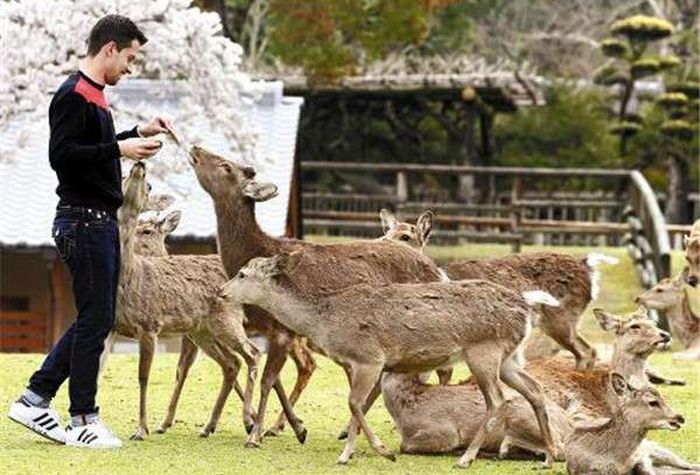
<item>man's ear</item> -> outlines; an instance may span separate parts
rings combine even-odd
[[[389,210],[382,208],[380,211],[380,219],[382,226],[383,232],[385,233],[394,228],[398,223],[397,219],[395,217]]]
[[[149,211],[155,211],[159,212],[164,210],[170,206],[175,202],[175,198],[173,196],[165,194],[159,195],[153,195],[149,196],[148,200],[142,212]]]

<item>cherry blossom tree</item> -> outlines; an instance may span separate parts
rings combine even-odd
[[[257,131],[245,116],[244,110],[252,105],[259,92],[257,86],[242,69],[242,48],[221,34],[221,22],[217,13],[209,13],[192,6],[189,0],[10,0],[0,3],[0,32],[4,57],[0,66],[0,133],[7,134],[11,123],[22,122],[23,127],[12,127],[13,145],[0,150],[0,160],[11,160],[13,149],[26,145],[40,127],[48,128],[47,112],[51,94],[67,74],[76,70],[86,53],[86,39],[93,24],[105,14],[115,13],[127,16],[137,23],[149,38],[132,77],[166,80],[157,82],[177,89],[180,100],[178,111],[173,117],[179,134],[188,142],[197,141],[196,127],[206,124],[226,137],[234,157],[253,162],[260,162]],[[109,96],[117,122],[142,122],[151,111],[122,107],[118,97]],[[185,161],[170,161],[176,167]]]

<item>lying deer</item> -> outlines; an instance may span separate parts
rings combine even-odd
[[[565,254],[547,252],[539,252],[486,259],[471,259],[449,263],[445,268],[448,277],[453,280],[470,279],[483,279],[506,285],[516,290],[523,291],[540,289],[548,292],[560,301],[560,306],[543,308],[539,325],[542,330],[575,356],[577,369],[592,368],[597,357],[594,348],[580,333],[579,328],[581,317],[588,304],[597,297],[599,291],[597,266],[601,263],[618,264],[617,259],[598,253],[592,253],[582,260]],[[432,230],[432,212],[427,212],[420,216],[416,226],[399,221],[386,210],[381,210],[380,216],[386,237],[399,240],[421,251],[426,246]]]
[[[672,333],[680,340],[686,350],[673,356],[679,359],[700,359],[700,315],[696,315],[692,309],[689,294],[693,291],[685,285],[685,272],[672,279],[666,278],[650,289],[637,296],[636,301],[648,308],[664,312],[670,325]]]
[[[608,388],[607,380],[611,371],[646,384],[646,359],[652,352],[667,346],[670,335],[656,327],[642,308],[627,320],[596,309],[596,314],[602,327],[616,333],[612,362],[592,370],[574,370],[562,357],[544,358],[529,362],[526,369],[541,382],[548,401],[548,411],[555,441],[560,444],[573,431],[574,423],[581,418],[596,419],[609,416],[618,408],[617,395]],[[381,381],[385,404],[401,437],[401,451],[408,453],[450,453],[471,443],[477,426],[485,415],[485,406],[479,390],[474,381],[470,379],[457,385],[426,385],[413,375],[387,373]],[[543,453],[545,446],[537,427],[537,420],[521,395],[514,395],[503,408],[507,425],[494,428],[483,444],[484,453],[498,453],[502,458],[510,455],[507,448],[514,446],[535,453]],[[687,470],[696,467],[672,452],[656,444],[646,442],[655,466]]]
[[[239,304],[260,306],[286,327],[308,338],[313,345],[345,369],[349,373],[352,421],[345,447],[337,462],[345,464],[353,454],[359,429],[363,431],[373,448],[384,457],[394,460],[394,455],[371,430],[364,416],[364,404],[384,370],[399,372],[424,372],[461,359],[466,361],[485,398],[486,414],[471,444],[457,464],[467,468],[475,457],[488,432],[501,421],[500,408],[504,400],[499,381],[504,382],[523,396],[533,408],[546,444],[547,462],[557,453],[540,387],[520,366],[519,355],[523,341],[530,331],[534,304],[557,304],[549,294],[537,291],[520,294],[488,281],[473,281],[375,285],[359,285],[331,292],[305,285],[304,278],[318,269],[312,252],[298,251],[273,257],[252,259],[224,288],[223,296]]]
[[[564,449],[567,470],[570,475],[627,475],[635,468],[643,473],[651,474],[655,473],[648,450],[644,442],[647,432],[651,430],[679,430],[684,422],[683,416],[673,411],[655,387],[647,385],[640,387],[633,386],[619,373],[611,373],[609,386],[618,398],[618,408],[610,417],[601,422],[579,427],[567,438]]]
[[[158,337],[185,335],[200,347],[222,367],[224,381],[208,428],[215,427],[226,399],[233,385],[237,369],[231,361],[237,361],[236,354],[241,355],[248,365],[248,375],[244,398],[243,420],[246,427],[252,425],[252,393],[259,351],[248,341],[244,330],[242,310],[224,302],[218,295],[218,285],[225,277],[220,264],[194,256],[181,255],[177,256],[149,257],[138,255],[135,249],[137,219],[149,199],[145,167],[142,162],[136,162],[123,184],[124,202],[119,212],[122,263],[117,296],[117,308],[114,332],[139,341],[139,370],[140,406],[139,427],[131,439],[142,440],[148,433],[146,402],[148,379]]]
[[[700,220],[697,220],[692,227],[689,235],[684,238],[685,253],[685,257],[688,267],[688,271],[686,275],[686,283],[692,287],[697,287],[700,280]]]

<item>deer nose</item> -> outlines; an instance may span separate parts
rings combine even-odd
[[[684,424],[685,422],[685,420],[683,416],[682,415],[678,415],[676,418],[676,419],[680,424]]]
[[[635,296],[634,302],[638,304],[640,303],[640,299],[638,295],[636,298]]]
[[[671,336],[668,332],[662,331],[661,332],[661,336],[664,341],[664,342],[668,342],[671,340]]]
[[[690,286],[695,287],[697,286],[698,282],[698,277],[694,275],[692,275],[688,277],[687,282]]]

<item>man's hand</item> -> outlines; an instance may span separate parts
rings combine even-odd
[[[143,137],[150,137],[156,135],[160,133],[164,133],[173,135],[173,127],[172,123],[169,119],[159,116],[152,119],[147,123],[143,125],[139,125],[137,129],[139,134]]]
[[[135,160],[140,160],[152,157],[154,155],[159,151],[162,145],[162,142],[155,140],[147,140],[139,138],[130,138],[118,142],[121,156]]]

